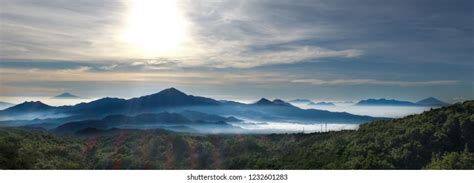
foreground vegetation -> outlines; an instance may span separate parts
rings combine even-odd
[[[174,133],[162,130],[113,130],[102,132],[92,130],[79,136],[63,136],[55,135],[47,131],[15,128],[0,128],[0,169],[7,169],[474,169],[474,100],[430,111],[421,114],[389,121],[379,121],[361,125],[360,130],[309,134],[236,135],[199,135]]]

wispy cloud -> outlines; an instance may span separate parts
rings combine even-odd
[[[152,57],[146,59],[164,58],[184,67],[202,66],[223,68],[228,67],[246,68],[264,65],[279,64],[285,64],[332,57],[349,58],[356,57],[362,54],[361,49],[351,48],[332,49],[316,45],[307,45],[292,44],[292,42],[317,37],[317,33],[328,32],[323,26],[304,26],[285,25],[269,21],[263,16],[249,14],[253,5],[262,5],[251,2],[206,2],[200,5],[189,1],[180,1],[180,5],[190,26],[190,40],[171,53]],[[5,58],[28,59],[98,60],[112,60],[116,59],[138,63],[134,60],[144,58],[140,51],[121,40],[121,34],[126,25],[124,20],[127,16],[127,1],[81,1],[70,4],[62,1],[53,0],[47,3],[27,0],[23,1],[12,1],[2,2],[1,21],[1,50],[0,57]]]
[[[306,61],[314,61],[317,59],[332,58],[336,57],[343,58],[348,58],[357,57],[363,53],[359,50],[350,49],[348,50],[331,50],[313,46],[290,46],[292,47],[287,47],[277,50],[249,51],[235,52],[227,51],[217,54],[220,56],[211,56],[207,57],[203,56],[201,59],[207,61],[201,64],[205,66],[210,66],[220,68],[232,67],[237,68],[247,68],[265,65],[280,64],[288,64]],[[235,48],[234,50],[239,50],[239,48]]]
[[[130,88],[138,83],[149,86],[155,92],[157,86],[171,86],[175,85],[195,87],[195,91],[221,89],[231,93],[265,96],[270,93],[289,95],[302,94],[317,97],[321,95],[331,96],[337,93],[341,96],[361,94],[334,89],[343,87],[381,93],[399,92],[407,96],[438,92],[448,98],[459,97],[472,98],[473,58],[472,0],[461,0],[454,2],[423,0],[418,1],[402,0],[387,0],[382,2],[369,0],[334,0],[328,1],[288,0],[255,1],[215,0],[177,0],[187,28],[186,33],[189,37],[171,53],[145,56],[141,50],[123,41],[123,31],[127,29],[131,0],[83,0],[79,1],[51,0],[46,1],[28,0],[1,1],[0,12],[0,95],[13,95],[24,92],[30,87],[30,93],[44,92],[71,87],[84,91],[103,89],[104,93],[119,91],[124,83]]]
[[[174,70],[163,70],[156,72],[153,70],[143,70],[139,72],[119,71],[101,72],[94,71],[87,67],[82,67],[75,69],[46,70],[32,69],[27,70],[7,69],[0,69],[2,76],[1,84],[4,85],[19,83],[42,82],[53,82],[57,81],[66,82],[93,82],[97,81],[104,82],[163,82],[177,84],[190,84],[199,83],[202,85],[226,85],[233,86],[239,84],[271,84],[277,82],[287,82],[288,78],[275,73],[254,73],[250,72],[245,74],[231,73],[222,74],[221,72],[182,71],[178,73]],[[46,72],[49,74],[44,74]]]
[[[114,30],[118,30],[121,25],[120,22],[124,12],[121,1],[96,1],[92,0],[74,1],[60,1],[58,0],[46,1],[22,0],[20,1],[2,1],[2,6],[0,12],[0,35],[2,52],[0,52],[0,57],[5,58],[38,59],[74,59],[78,60],[95,59],[114,58],[113,52],[120,50],[114,37]]]
[[[377,56],[379,62],[406,60],[406,62],[441,62],[446,60],[465,63],[472,59],[470,39],[472,29],[469,17],[471,11],[465,7],[472,7],[472,1],[462,1],[449,6],[457,6],[449,9],[441,2],[422,2],[423,6],[416,5],[409,1],[387,1],[382,4],[369,1],[294,1],[290,2],[282,0],[266,1],[204,1],[178,0],[179,8],[188,26],[189,39],[170,53],[145,57],[142,51],[123,41],[122,34],[126,29],[131,0],[92,0],[70,1],[54,0],[46,1],[23,0],[19,1],[3,1],[0,13],[1,23],[0,36],[1,58],[36,59],[93,60],[120,60],[133,62],[137,59],[149,59],[164,58],[182,66],[228,67],[247,68],[265,65],[284,64],[342,58],[348,59],[366,56]],[[425,7],[439,7],[437,12]]]

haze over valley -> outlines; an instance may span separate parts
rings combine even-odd
[[[69,93],[43,99],[43,101],[27,101],[0,111],[1,126],[42,128],[59,133],[78,133],[84,130],[107,130],[115,128],[130,129],[164,129],[177,132],[200,133],[305,133],[347,130],[356,130],[360,124],[382,119],[396,118],[418,113],[447,105],[443,102],[433,98],[428,98],[431,103],[413,103],[402,101],[379,99],[362,100],[357,103],[340,103],[323,102],[315,103],[310,100],[293,100],[289,102],[278,99],[270,100],[263,98],[253,103],[243,103],[227,100],[216,100],[211,98],[189,95],[174,88],[169,88],[154,94],[128,99],[112,98],[108,97],[99,99],[93,99],[81,98]],[[67,106],[61,103],[51,104],[58,101],[65,102]]]

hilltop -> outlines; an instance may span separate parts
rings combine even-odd
[[[81,97],[74,95],[70,93],[66,92],[67,93],[63,93],[59,95],[53,97],[53,98],[60,99],[77,99],[81,98]]]

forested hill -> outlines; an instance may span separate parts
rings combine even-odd
[[[106,131],[88,129],[78,136],[58,136],[45,131],[14,128],[0,128],[0,168],[5,169],[424,169],[474,169],[474,101],[467,101],[427,112],[389,121],[379,121],[361,125],[358,131],[350,131],[304,134],[240,135],[199,135],[174,133],[162,130],[127,130],[113,129]]]

